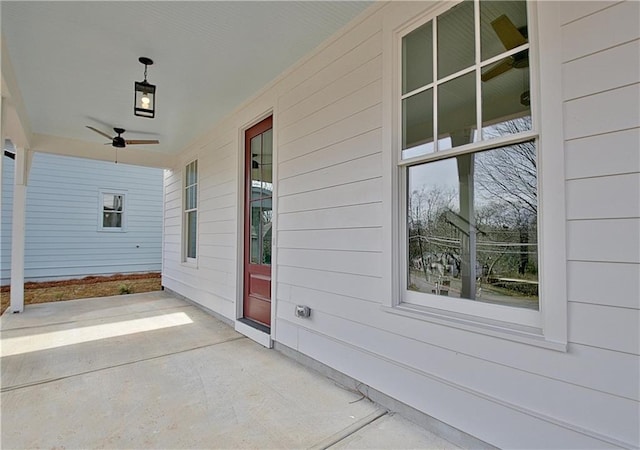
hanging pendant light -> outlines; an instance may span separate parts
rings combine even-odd
[[[152,59],[145,57],[140,57],[138,61],[145,66],[144,73],[144,81],[140,82],[135,82],[134,87],[134,115],[142,117],[151,118],[155,118],[155,100],[156,86],[147,82],[147,66],[154,64]]]

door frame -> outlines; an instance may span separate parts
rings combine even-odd
[[[245,123],[238,128],[237,141],[238,157],[236,173],[237,183],[237,219],[236,228],[237,232],[236,273],[236,311],[235,330],[262,345],[268,348],[272,348],[277,324],[276,318],[277,304],[277,216],[277,195],[278,189],[277,176],[278,170],[277,157],[278,153],[277,144],[277,121],[272,109],[268,109]],[[272,209],[273,213],[272,222],[272,247],[271,270],[271,320],[270,333],[266,333],[239,320],[244,317],[243,310],[244,290],[245,282],[244,278],[245,238],[245,188],[246,184],[245,173],[245,157],[246,153],[245,142],[245,132],[268,117],[272,116],[273,158],[272,174],[273,178]]]

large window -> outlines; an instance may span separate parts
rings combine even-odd
[[[126,194],[123,192],[116,192],[103,190],[99,190],[99,230],[104,231],[125,231],[125,202]]]
[[[197,254],[197,227],[198,167],[197,160],[194,160],[186,166],[184,174],[184,216],[183,220],[184,234],[184,259],[188,262],[195,262]]]
[[[490,1],[466,0],[408,31],[401,39],[402,77],[397,87],[401,110],[399,163],[406,202],[403,209],[404,302],[426,305],[441,305],[465,313],[471,312],[470,301],[539,311],[538,202],[538,133],[531,109],[536,99],[530,84],[529,38],[527,4],[523,1]]]

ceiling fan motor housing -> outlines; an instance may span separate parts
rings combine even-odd
[[[118,136],[113,138],[112,144],[114,147],[123,148],[127,145],[126,144],[124,138]]]

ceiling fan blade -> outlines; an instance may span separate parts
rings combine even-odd
[[[492,27],[506,49],[510,50],[528,42],[527,38],[522,34],[509,18],[505,15],[502,15],[491,22]]]
[[[511,69],[512,69],[513,65],[513,57],[508,57],[501,61],[496,64],[490,68],[481,75],[481,80],[484,82],[488,81],[506,72]]]
[[[128,145],[135,145],[154,144],[159,144],[159,141],[157,140],[125,140],[125,143]]]
[[[110,140],[114,139],[112,138],[114,137],[110,136],[103,132],[91,126],[86,126],[86,127],[99,134]]]

